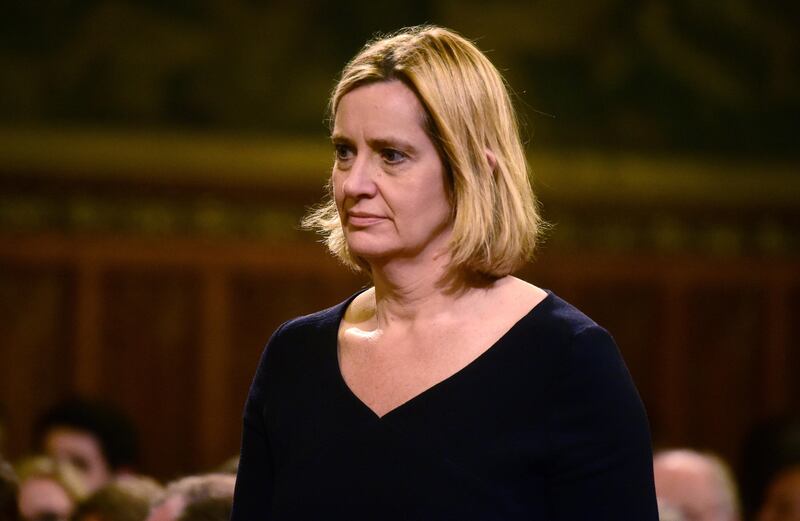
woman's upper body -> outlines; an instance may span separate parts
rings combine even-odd
[[[368,45],[345,69],[331,101],[332,137],[335,152],[330,201],[305,221],[324,233],[330,250],[347,264],[370,274],[374,286],[335,308],[282,328],[272,339],[261,362],[248,400],[234,519],[320,516],[325,505],[353,506],[347,516],[414,519],[461,517],[504,518],[575,519],[594,513],[574,506],[583,502],[601,509],[592,519],[618,519],[624,503],[655,506],[646,419],[638,397],[611,338],[572,307],[511,275],[532,253],[540,223],[511,104],[499,73],[476,47],[454,33],[438,28],[415,28]],[[416,405],[435,395],[447,396],[446,403],[421,413]],[[560,392],[558,378],[578,383]],[[633,519],[650,519],[639,506]],[[551,310],[537,311],[547,301]]]
[[[245,409],[243,444],[238,476],[233,520],[268,519],[403,519],[658,520],[654,493],[649,436],[645,412],[614,342],[604,330],[551,292],[471,363],[381,415],[353,391],[341,372],[337,346],[342,324],[357,295],[330,309],[287,322],[274,334],[260,362]]]

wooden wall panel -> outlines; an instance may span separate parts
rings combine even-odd
[[[686,442],[702,448],[713,448],[729,459],[736,459],[743,434],[757,417],[761,403],[758,359],[763,348],[766,321],[765,312],[766,297],[764,289],[731,280],[723,286],[700,286],[691,291],[686,302],[689,320],[687,343],[690,356],[685,371],[687,377],[676,383],[687,388],[690,401],[680,404],[689,423],[688,438]],[[667,394],[670,389],[661,389]]]
[[[32,425],[36,416],[71,387],[73,316],[71,304],[74,294],[74,273],[60,265],[28,265],[0,260],[0,401],[6,409],[9,432],[6,448],[9,454],[20,455],[32,450]]]
[[[154,267],[149,269],[117,268],[109,270],[102,278],[102,298],[103,306],[100,327],[102,332],[101,381],[101,394],[130,413],[141,429],[142,447],[142,468],[161,477],[174,475],[179,468],[197,472],[196,444],[198,437],[198,415],[203,413],[198,406],[198,370],[200,363],[202,327],[200,281],[198,275],[190,270]]]

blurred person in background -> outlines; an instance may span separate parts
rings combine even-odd
[[[119,477],[99,489],[79,504],[72,517],[71,521],[143,521],[148,517],[151,505],[163,492],[163,488],[153,479],[141,476],[128,475]]]
[[[800,465],[795,465],[779,472],[769,483],[766,490],[765,497],[757,516],[756,521],[800,521]]]
[[[201,501],[212,499],[217,499],[232,502],[235,484],[235,476],[228,474],[214,473],[202,475],[185,477],[168,484],[165,491],[153,503],[147,521],[176,521],[189,506]]]
[[[92,492],[108,483],[116,476],[131,472],[135,464],[137,456],[137,434],[132,422],[119,410],[107,404],[79,398],[74,398],[57,404],[40,416],[35,425],[35,436],[39,449],[60,462],[68,462],[79,472],[88,492]]]
[[[187,506],[183,513],[180,516],[177,521],[229,521],[232,513],[233,497],[227,497],[225,498],[210,498],[198,501]]]
[[[86,490],[77,471],[67,463],[60,463],[53,459],[45,456],[35,456],[22,460],[17,466],[17,473],[19,482],[18,505],[21,518],[25,521],[68,521],[76,506],[86,495]]]
[[[768,420],[755,426],[748,435],[743,446],[741,477],[746,508],[749,513],[748,519],[756,521],[800,521],[800,417],[780,417]]]
[[[18,499],[19,488],[17,478],[10,464],[0,457],[0,521],[15,521],[19,520]]]
[[[649,430],[643,406],[613,339],[605,330],[557,296],[511,275],[531,257],[541,224],[512,103],[501,75],[477,46],[448,29],[418,26],[369,43],[345,68],[329,103],[334,159],[329,200],[306,218],[304,225],[322,232],[332,253],[349,266],[371,276],[372,286],[329,309],[285,323],[274,333],[262,356],[245,406],[241,457],[232,519],[322,519],[331,516],[353,519],[426,519],[657,520]]]
[[[728,465],[718,457],[712,454],[699,452],[687,449],[673,449],[658,452],[654,458],[654,469],[656,492],[659,502],[672,509],[679,511],[685,521],[741,521],[737,489]]]
[[[658,503],[659,517],[659,521],[687,521],[681,511],[659,500]]]

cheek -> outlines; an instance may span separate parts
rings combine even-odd
[[[341,175],[337,174],[335,169],[331,176],[330,185],[330,189],[337,207],[337,208],[341,209],[344,197],[342,188],[342,184]]]
[[[33,517],[44,512],[52,512],[64,516],[68,516],[73,506],[72,502],[64,491],[60,486],[48,480],[34,478],[24,483],[20,490],[18,498],[20,512],[26,517]]]

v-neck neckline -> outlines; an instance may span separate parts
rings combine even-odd
[[[332,339],[333,349],[328,353],[332,355],[332,364],[336,379],[338,384],[345,394],[349,395],[350,401],[355,403],[356,407],[368,413],[373,419],[382,422],[404,410],[411,408],[417,403],[433,395],[440,389],[462,378],[464,374],[474,370],[484,364],[487,359],[493,356],[512,334],[533,316],[539,313],[544,306],[548,305],[556,296],[549,290],[544,290],[547,294],[542,300],[538,302],[515,322],[495,341],[475,358],[452,374],[426,388],[383,414],[379,415],[358,396],[347,383],[342,372],[339,357],[338,332],[347,309],[356,297],[368,289],[366,288],[353,294],[346,300],[340,304],[332,322]]]

